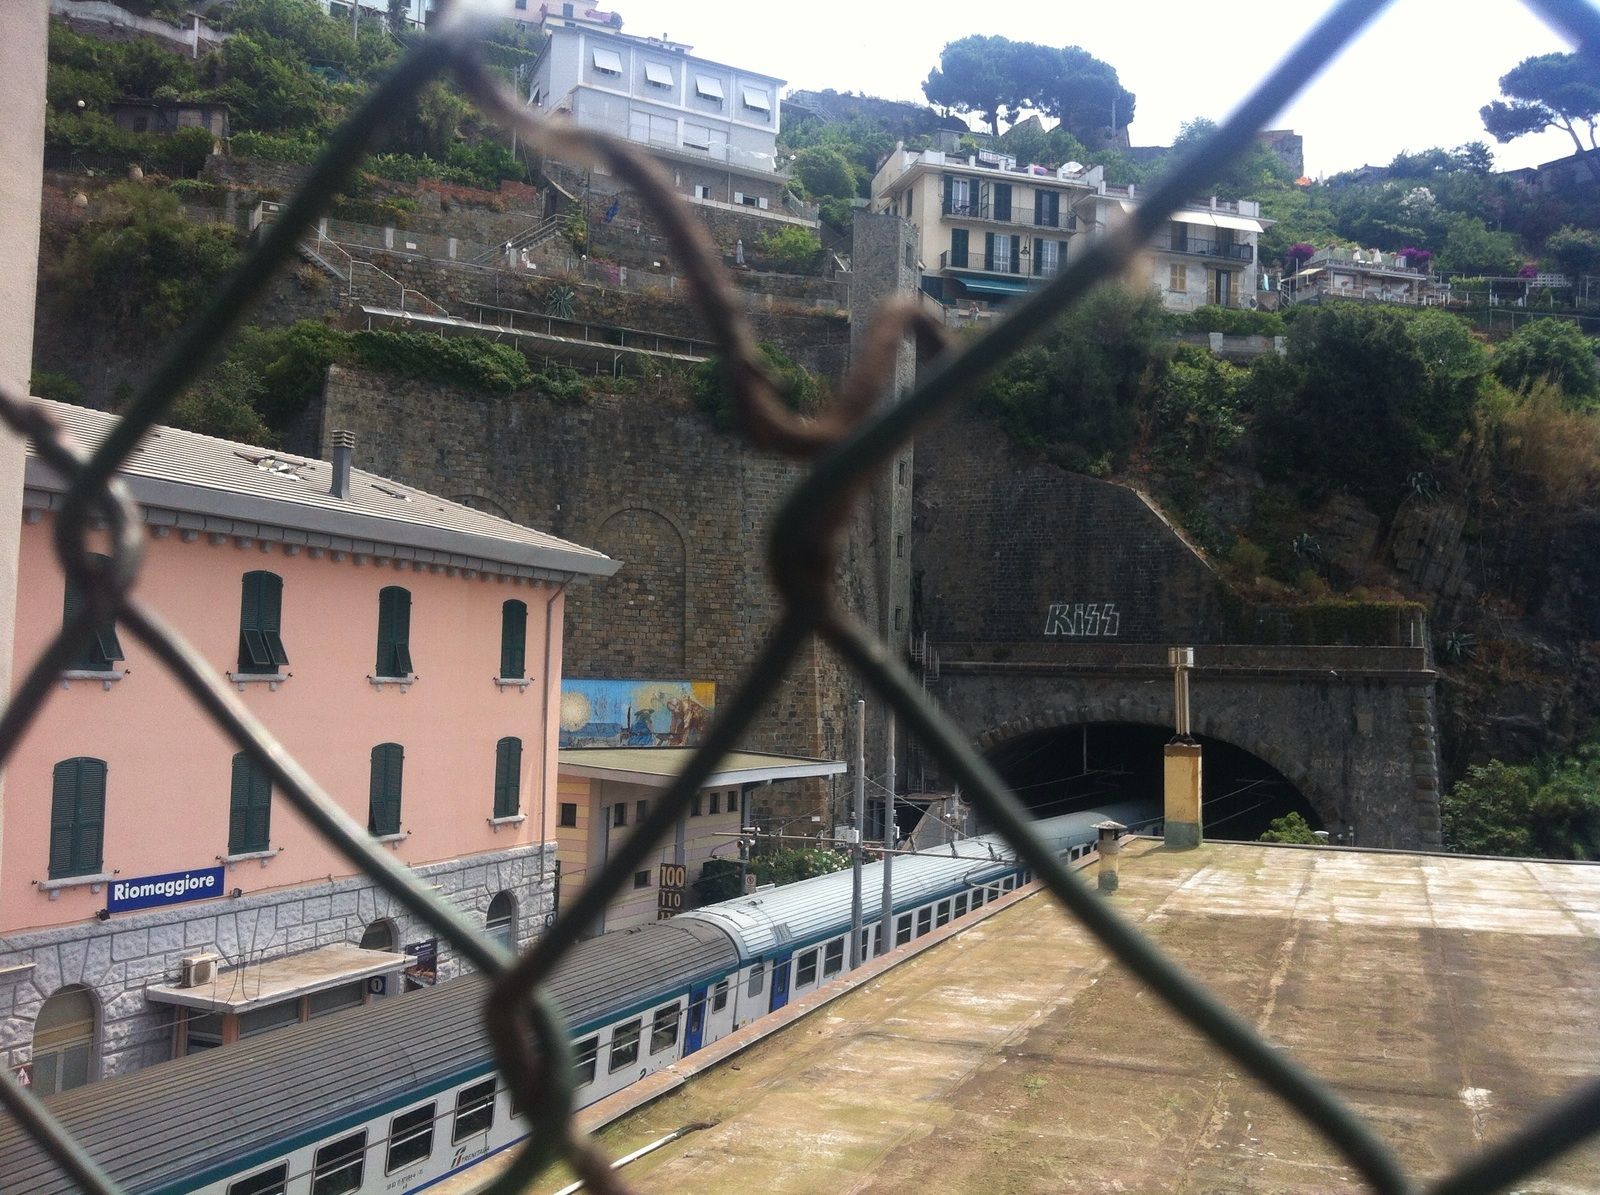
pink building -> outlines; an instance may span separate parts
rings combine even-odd
[[[179,628],[336,799],[402,861],[506,940],[524,944],[540,932],[553,901],[562,594],[567,583],[615,572],[618,562],[579,546],[350,467],[348,440],[331,465],[162,427],[137,452],[125,473],[150,535],[138,593]],[[454,973],[458,965],[404,912],[321,841],[126,630],[103,626],[8,767],[5,832],[0,844],[0,1058],[45,1093],[250,1035]],[[16,642],[19,675],[78,600],[56,561],[51,540],[63,485],[39,459],[27,461]],[[87,446],[105,436],[113,415],[42,401]]]

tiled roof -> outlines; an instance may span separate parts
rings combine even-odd
[[[151,522],[239,533],[241,525],[255,524],[263,538],[453,563],[468,567],[484,562],[540,571],[610,576],[621,564],[598,551],[352,467],[348,499],[331,495],[331,463],[162,426],[145,437],[121,471],[134,498],[146,508]],[[33,400],[60,422],[83,447],[92,449],[104,439],[119,418],[113,414],[44,399]],[[54,496],[64,490],[61,478],[35,455],[30,444],[25,488]],[[268,536],[269,527],[293,533]],[[158,510],[179,516],[160,519]]]

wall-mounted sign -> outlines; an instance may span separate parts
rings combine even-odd
[[[217,897],[225,894],[223,866],[111,881],[108,886],[107,913],[117,913],[170,905]]]
[[[713,682],[623,679],[566,679],[562,683],[559,743],[560,748],[672,747],[699,746],[714,710],[716,686]]]
[[[411,984],[423,986],[431,986],[437,982],[438,960],[438,946],[437,939],[428,939],[423,941],[404,945],[403,952],[413,960],[412,964],[406,968],[404,974]]]
[[[687,884],[687,868],[684,864],[662,863],[659,868],[658,895],[658,920],[669,919],[684,910],[684,897]]]

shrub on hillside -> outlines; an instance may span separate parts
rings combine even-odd
[[[1269,843],[1314,845],[1322,845],[1322,841],[1318,838],[1310,825],[1299,812],[1291,812],[1283,816],[1272,820],[1269,824],[1269,828],[1259,836],[1259,841]]]
[[[1495,375],[1511,389],[1525,389],[1540,379],[1549,379],[1570,399],[1576,402],[1590,402],[1600,398],[1600,361],[1596,355],[1600,343],[1585,335],[1575,323],[1560,318],[1541,318],[1525,324],[1495,349],[1492,360]]]
[[[688,381],[690,394],[697,407],[708,416],[719,430],[731,431],[738,425],[733,396],[720,358],[713,358],[692,367]],[[813,414],[821,405],[821,388],[816,378],[773,344],[762,342],[759,346],[777,385],[783,402],[792,410],[802,414]]]
[[[1459,853],[1575,859],[1600,859],[1600,751],[1592,744],[1579,749],[1572,757],[1554,764],[1511,765],[1499,760],[1475,766],[1442,797],[1441,814],[1445,847]]]

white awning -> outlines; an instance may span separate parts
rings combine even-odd
[[[622,58],[617,51],[604,48],[594,48],[592,58],[595,69],[621,75],[623,67]]]
[[[770,112],[770,105],[767,93],[762,89],[746,86],[743,90],[743,102],[747,107],[765,112]]]
[[[1188,224],[1215,227],[1219,225],[1210,212],[1204,212],[1181,210],[1173,213],[1172,220]]]
[[[701,97],[721,101],[725,98],[720,80],[714,77],[703,75],[696,75],[696,93]]]
[[[1257,220],[1233,215],[1226,213],[1211,213],[1214,222],[1218,227],[1260,233],[1264,231],[1264,225]]]
[[[646,61],[644,70],[647,82],[664,87],[669,87],[673,86],[674,81],[671,69],[667,64]]]
[[[658,788],[669,787],[696,748],[566,748],[558,751],[558,769],[561,775],[623,781]],[[767,753],[735,751],[728,754],[720,761],[717,768],[702,784],[702,789],[726,785],[841,775],[846,769],[844,762]]]

